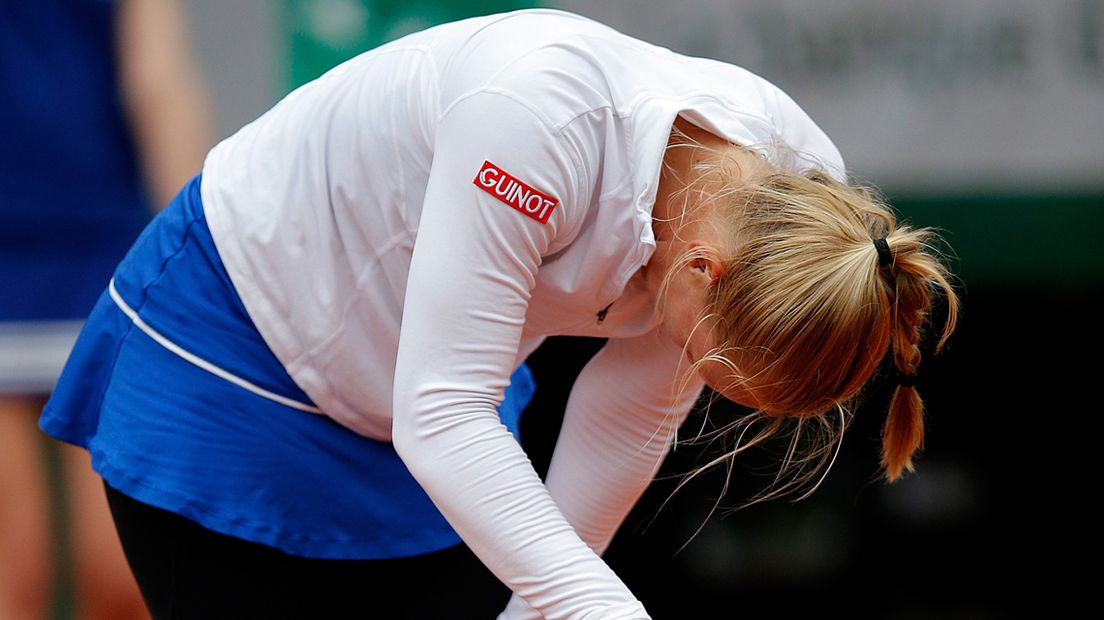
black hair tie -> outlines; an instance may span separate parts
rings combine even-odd
[[[887,240],[884,238],[879,238],[877,239],[873,239],[873,243],[877,251],[879,259],[879,266],[883,268],[887,267],[893,264],[893,256],[890,250]]]
[[[918,373],[918,369],[908,373],[903,372],[893,365],[890,369],[886,378],[892,385],[904,387],[914,387],[917,383]]]

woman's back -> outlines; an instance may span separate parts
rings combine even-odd
[[[653,326],[652,305],[639,297],[620,299],[654,247],[650,221],[660,163],[675,115],[682,109],[741,143],[770,144],[795,127],[804,144],[790,144],[842,169],[836,149],[800,110],[765,81],[733,65],[679,56],[567,12],[535,10],[465,20],[417,33],[357,57],[302,88],[213,150],[204,168],[203,197],[213,235],[235,285],[263,336],[297,382],[332,417],[365,435],[383,439],[390,437],[391,391],[411,258],[427,197],[459,209],[489,199],[475,181],[486,160],[506,173],[497,189],[510,191],[509,177],[555,201],[545,223],[532,222],[497,241],[496,253],[538,251],[541,265],[532,282],[516,282],[531,298],[519,353],[505,364],[518,364],[548,334],[637,335]],[[474,216],[458,218],[447,242],[428,247],[444,261],[482,261],[467,236],[487,234],[487,223]],[[472,302],[470,290],[457,281],[456,301]],[[621,299],[600,326],[594,315]],[[498,299],[476,299],[494,313]]]

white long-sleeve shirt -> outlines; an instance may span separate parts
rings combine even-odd
[[[229,274],[260,333],[296,382],[328,416],[362,435],[392,442],[413,474],[476,555],[518,595],[504,616],[544,615],[549,618],[648,618],[642,606],[599,557],[659,466],[681,422],[703,386],[700,381],[679,382],[681,349],[658,336],[655,306],[639,275],[655,247],[650,217],[665,147],[676,115],[773,158],[780,142],[801,154],[796,166],[818,166],[842,177],[843,163],[831,142],[792,100],[765,80],[730,64],[678,55],[567,12],[531,10],[466,20],[429,29],[365,53],[290,94],[274,108],[211,150],[204,168],[202,195],[211,232]],[[573,386],[560,438],[545,485],[495,413],[510,374],[548,335],[584,335],[610,338]]]

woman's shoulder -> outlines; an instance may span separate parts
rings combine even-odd
[[[455,43],[439,50],[440,93],[443,105],[476,91],[488,91],[503,94],[537,111],[549,124],[558,129],[589,113],[602,109],[620,110],[626,107],[639,89],[652,83],[644,66],[655,69],[657,64],[672,60],[664,51],[591,19],[564,11],[549,9],[532,9],[456,23],[458,30],[447,36]],[[431,36],[424,39],[431,44],[445,39]]]

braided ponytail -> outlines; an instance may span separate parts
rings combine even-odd
[[[884,221],[891,231],[886,237],[883,246],[890,248],[891,260],[887,263],[884,252],[875,245],[882,285],[886,287],[891,323],[890,347],[897,381],[890,400],[889,410],[882,434],[882,452],[881,463],[890,482],[900,479],[904,473],[914,471],[913,456],[922,448],[924,435],[923,402],[915,386],[916,374],[921,361],[920,340],[932,303],[932,294],[936,285],[944,292],[948,305],[948,318],[935,351],[940,350],[953,329],[957,315],[957,299],[948,282],[945,268],[928,251],[931,232],[903,227],[894,230],[895,222],[891,216]]]

